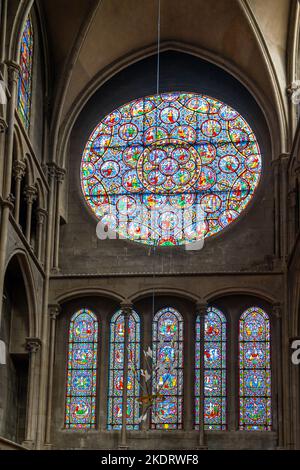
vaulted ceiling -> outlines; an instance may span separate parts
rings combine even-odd
[[[273,125],[281,134],[282,141],[286,140],[287,99],[286,94],[286,86],[288,34],[292,0],[215,0],[211,2],[204,0],[161,0],[161,34],[162,48],[176,48],[201,56],[219,64],[242,80],[266,109],[266,113],[278,115],[278,122]],[[127,65],[155,51],[157,36],[157,10],[158,0],[43,0],[43,4],[52,60],[56,104],[55,111],[55,125],[60,126],[73,110],[80,97],[89,89],[93,90],[110,76]]]

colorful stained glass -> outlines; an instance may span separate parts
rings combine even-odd
[[[21,69],[18,84],[18,97],[17,108],[20,116],[26,129],[29,129],[30,119],[32,88],[33,53],[33,29],[31,17],[29,15],[24,26],[21,40],[20,57],[20,65]]]
[[[96,395],[98,348],[98,322],[96,316],[89,310],[84,308],[73,315],[70,323],[69,332],[67,375],[66,405],[65,416],[65,427],[71,429],[90,429],[95,428],[96,420]]]
[[[183,423],[183,319],[179,312],[169,306],[159,311],[155,316],[153,322],[153,355],[152,392],[157,397],[152,408],[151,417],[151,429],[182,429]]]
[[[242,430],[271,430],[272,422],[271,374],[270,341],[270,324],[268,315],[259,307],[251,307],[244,312],[240,319],[239,342],[239,364],[240,368],[239,397],[240,410],[239,415],[239,428]]]
[[[82,190],[87,204],[102,223],[121,237],[152,245],[181,245],[216,234],[235,220],[251,200],[260,180],[262,161],[260,150],[254,133],[243,117],[235,110],[217,99],[195,93],[173,92],[140,98],[120,107],[102,119],[87,141],[82,158],[81,167]]]
[[[109,368],[108,414],[107,423],[107,429],[120,429],[122,422],[122,409],[123,383],[124,353],[124,315],[120,309],[114,315],[111,320],[110,327],[110,345]],[[127,429],[135,430],[139,428],[139,401],[138,401],[140,390],[140,320],[138,314],[133,311],[129,318],[128,370],[127,391]]]
[[[226,319],[223,313],[214,307],[209,307],[205,316],[204,351],[204,429],[209,430],[222,430],[226,429]],[[200,401],[200,367],[203,366],[203,358],[200,357],[200,317],[197,315],[196,324],[195,365],[195,428],[199,430],[200,418],[200,411],[199,407]]]

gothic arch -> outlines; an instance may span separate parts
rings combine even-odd
[[[99,288],[84,288],[86,289],[74,288],[76,289],[67,290],[62,294],[58,295],[53,301],[55,303],[61,304],[74,299],[78,299],[78,298],[91,296],[102,297],[108,298],[117,302],[121,302],[125,300],[125,298],[119,294],[113,291],[108,290]]]
[[[96,92],[108,81],[126,68],[139,62],[156,54],[156,47],[149,46],[127,55],[115,63],[113,63],[92,78],[86,88],[80,92],[78,98],[66,116],[61,127],[57,142],[57,152],[53,154],[59,166],[65,167],[66,163],[66,151],[69,139],[74,125],[83,108]],[[171,51],[178,52],[196,57],[204,60],[222,69],[230,75],[237,79],[250,93],[257,101],[266,119],[271,136],[273,158],[283,151],[284,143],[284,138],[281,139],[280,147],[276,148],[276,141],[278,141],[278,128],[275,128],[272,121],[274,118],[274,111],[271,109],[269,101],[254,83],[250,81],[246,74],[242,72],[239,68],[212,52],[196,46],[174,41],[166,41],[161,44],[161,53]],[[281,134],[284,126],[280,124]]]
[[[241,295],[247,295],[257,297],[262,299],[272,304],[277,303],[278,299],[274,296],[267,292],[261,289],[255,288],[245,288],[247,289],[242,288],[230,287],[231,288],[226,288],[215,290],[217,291],[212,291],[208,294],[205,297],[208,302],[212,302],[216,300],[220,297],[228,296]]]
[[[29,324],[28,337],[38,337],[38,326],[37,305],[37,301],[35,293],[36,291],[36,287],[27,253],[22,250],[15,250],[11,255],[7,261],[6,266],[5,273],[7,271],[11,262],[16,259],[18,265],[21,272],[26,294],[28,307],[28,320]]]

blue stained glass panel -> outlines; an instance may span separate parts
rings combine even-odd
[[[271,430],[272,426],[271,373],[270,340],[270,323],[269,318],[265,311],[259,307],[250,307],[241,316],[240,320],[239,339],[239,366],[240,370],[239,381],[239,426],[241,430],[250,430],[254,431],[267,430]]]
[[[181,315],[175,308],[167,307],[157,312],[153,320],[153,336],[152,340],[153,358],[152,385],[152,391],[153,395],[158,395],[151,410],[151,429],[182,429],[183,423],[182,409],[183,405],[183,320]]]
[[[32,19],[29,15],[25,23],[21,39],[20,58],[20,65],[21,69],[18,84],[18,96],[17,107],[19,115],[21,118],[26,129],[29,129],[31,105],[32,91],[32,81],[33,59],[33,47],[34,43]]]
[[[226,429],[226,364],[226,319],[223,313],[215,307],[209,307],[205,316],[204,349],[204,358],[200,358],[200,317],[198,316],[196,320],[195,366],[195,428],[199,430],[200,418],[200,368],[202,363],[204,370],[204,429],[209,430],[222,430]]]
[[[72,316],[69,328],[69,334],[66,393],[65,427],[69,429],[90,429],[95,428],[96,422],[96,398],[97,376],[98,346],[98,322],[94,313],[87,309],[83,308]]]
[[[109,368],[108,408],[107,423],[107,430],[121,429],[122,419],[122,400],[124,383],[123,376],[124,352],[124,315],[120,309],[114,315],[111,320],[110,327],[110,345]],[[128,350],[128,368],[127,391],[127,429],[135,430],[139,429],[140,406],[138,401],[140,390],[140,318],[134,310],[129,317],[129,326],[128,337],[129,341]]]

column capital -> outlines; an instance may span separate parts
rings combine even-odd
[[[295,171],[296,176],[299,176],[300,172],[300,162],[297,162],[297,163],[294,168],[294,173]]]
[[[282,303],[278,302],[274,302],[272,306],[272,312],[275,318],[280,319],[282,316]]]
[[[46,167],[48,178],[51,179],[55,178],[56,174],[57,165],[53,162],[51,162],[46,164]]]
[[[0,134],[5,132],[8,126],[8,125],[4,117],[0,117]]]
[[[24,191],[25,201],[26,199],[27,204],[32,204],[37,197],[37,189],[33,186],[26,186],[25,190]]]
[[[26,349],[31,353],[36,353],[41,347],[41,342],[40,338],[34,337],[29,337],[25,339],[26,341]]]
[[[45,209],[41,208],[38,208],[36,212],[37,220],[37,224],[43,225],[48,215],[48,213]]]
[[[17,160],[14,163],[13,168],[13,172],[15,179],[20,179],[20,180],[25,176],[26,166],[25,162]]]
[[[13,196],[10,194],[7,199],[3,199],[0,195],[0,205],[3,207],[8,207],[10,210],[13,209],[14,205],[13,201],[11,196]]]
[[[6,63],[10,79],[10,80],[15,81],[17,81],[21,72],[21,68],[20,64],[14,61],[10,60],[11,61],[6,61]]]
[[[132,302],[127,299],[125,299],[120,303],[120,307],[124,315],[130,315],[132,311],[132,306],[133,308]]]
[[[62,168],[58,167],[56,167],[56,173],[55,171],[57,181],[58,183],[62,183],[64,180],[66,174],[66,170]]]
[[[201,315],[205,316],[207,312],[208,304],[205,300],[201,301],[198,301],[196,304],[196,315],[203,316]]]
[[[57,316],[59,315],[61,311],[61,307],[60,304],[56,303],[57,304],[49,304],[48,307],[49,315],[52,320],[56,320]]]

